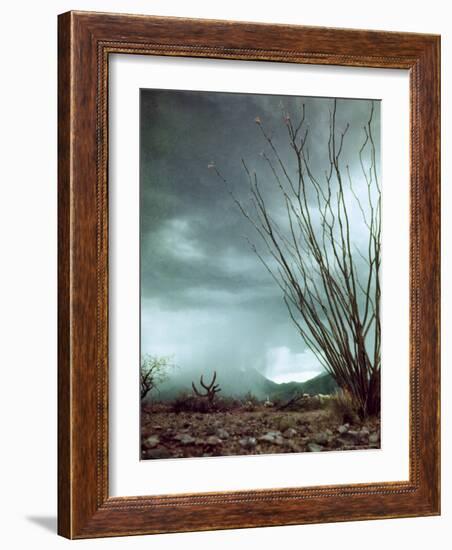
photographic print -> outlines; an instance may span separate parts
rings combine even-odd
[[[381,246],[380,104],[378,100],[148,89],[140,89],[140,163],[141,361],[140,365],[141,459],[159,459],[380,449],[380,389],[381,349],[380,302]]]

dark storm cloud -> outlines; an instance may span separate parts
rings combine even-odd
[[[246,204],[249,197],[246,175],[241,159],[245,160],[250,170],[257,170],[264,183],[271,180],[271,173],[259,153],[269,148],[255,120],[259,118],[281,151],[282,159],[293,171],[295,167],[288,144],[282,109],[295,119],[301,115],[303,102],[309,127],[309,153],[312,166],[322,175],[329,128],[330,100],[241,94],[155,90],[141,90],[141,200],[141,256],[142,348],[144,352],[172,354],[180,365],[189,368],[215,363],[225,368],[235,363],[267,371],[274,364],[277,371],[291,370],[298,360],[300,371],[320,370],[288,317],[280,291],[251,249],[248,241],[257,242],[256,233],[232,200],[229,189]],[[339,101],[337,124],[339,129],[350,121],[349,139],[356,153],[356,143],[362,143],[364,126],[369,114],[369,101]],[[267,191],[275,216],[279,214],[275,190],[270,184]],[[228,181],[228,187],[207,167],[213,161]]]

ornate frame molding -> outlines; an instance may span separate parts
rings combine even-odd
[[[69,12],[59,17],[59,412],[59,534],[73,538],[337,521],[439,514],[439,474],[439,165],[439,37],[430,35],[288,26],[81,12]],[[410,71],[411,133],[410,319],[410,480],[386,483],[138,497],[108,497],[108,61],[111,54],[164,55],[406,69]]]

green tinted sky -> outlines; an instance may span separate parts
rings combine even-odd
[[[310,128],[309,149],[312,168],[320,174],[325,170],[328,157],[329,113],[332,103],[330,99],[222,93],[154,90],[141,90],[141,352],[172,355],[180,369],[206,371],[214,369],[234,375],[238,369],[253,367],[276,381],[308,379],[322,369],[289,319],[280,291],[250,248],[246,238],[258,243],[256,233],[233,202],[227,188],[207,166],[213,161],[226,178],[235,195],[246,204],[249,196],[241,158],[259,174],[272,213],[277,216],[280,209],[272,179],[259,152],[268,150],[255,120],[259,116],[291,171],[296,168],[288,146],[287,132],[282,115],[282,106],[295,120],[301,113],[301,104],[305,103],[307,122]],[[343,156],[344,164],[349,164],[359,186],[357,152],[364,139],[363,127],[369,118],[370,102],[363,100],[340,100],[338,104],[337,125],[338,131],[350,123]],[[352,217],[352,237],[358,245],[362,242],[363,228],[357,215]],[[378,139],[380,104],[376,101],[375,132]]]

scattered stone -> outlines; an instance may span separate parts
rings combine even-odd
[[[303,450],[303,448],[297,443],[293,441],[287,441],[287,446],[290,450],[292,452],[302,452]]]
[[[272,431],[268,431],[266,435],[268,435],[274,437],[281,436],[281,431],[277,430],[270,430]]]
[[[240,445],[243,447],[248,449],[255,448],[257,443],[256,438],[252,437],[247,437],[239,440]]]
[[[264,435],[258,438],[260,442],[261,441],[262,441],[278,445],[282,445],[284,444],[284,440],[279,431],[269,431]]]
[[[363,448],[356,445],[348,444],[343,444],[340,448],[341,451],[358,450],[359,450]]]
[[[363,441],[367,441],[369,437],[369,432],[365,427],[358,432],[359,436],[359,438]]]
[[[328,435],[324,432],[321,432],[317,434],[313,437],[314,443],[321,445],[325,445],[328,443],[329,439]]]
[[[204,413],[181,412],[172,416],[165,415],[166,410],[162,404],[157,412],[153,412],[152,421],[145,420],[143,431],[144,436],[141,441],[141,459],[151,459],[204,456],[230,456],[244,454],[261,454],[273,452],[297,453],[336,450],[378,449],[381,445],[380,427],[378,420],[363,420],[357,419],[351,422],[344,418],[332,417],[329,410],[314,411],[309,408],[285,412],[261,408],[251,413],[245,412],[242,417],[242,410],[208,412]]]
[[[149,437],[144,441],[142,446],[143,446],[144,449],[151,449],[156,447],[159,445],[160,441],[159,437],[154,435]]]
[[[343,437],[339,437],[335,440],[334,445],[335,447],[341,450],[347,450],[354,447],[355,446],[351,445],[352,441],[351,439],[344,439]]]
[[[145,458],[150,459],[160,459],[169,458],[174,455],[167,449],[163,447],[155,447],[157,448],[147,450],[145,453]]]
[[[195,443],[195,438],[190,435],[185,433],[182,433],[175,436],[174,435],[174,439],[178,441],[183,445],[187,445]]]
[[[206,444],[209,445],[213,446],[220,445],[223,443],[221,439],[219,437],[212,435],[213,436],[209,436],[206,440]]]
[[[318,452],[322,451],[324,447],[321,445],[315,444],[317,443],[309,442],[307,446],[307,450],[310,452]]]
[[[278,423],[278,427],[280,431],[280,433],[290,428],[293,428],[294,424],[294,419],[289,417],[283,417],[279,419]]]

